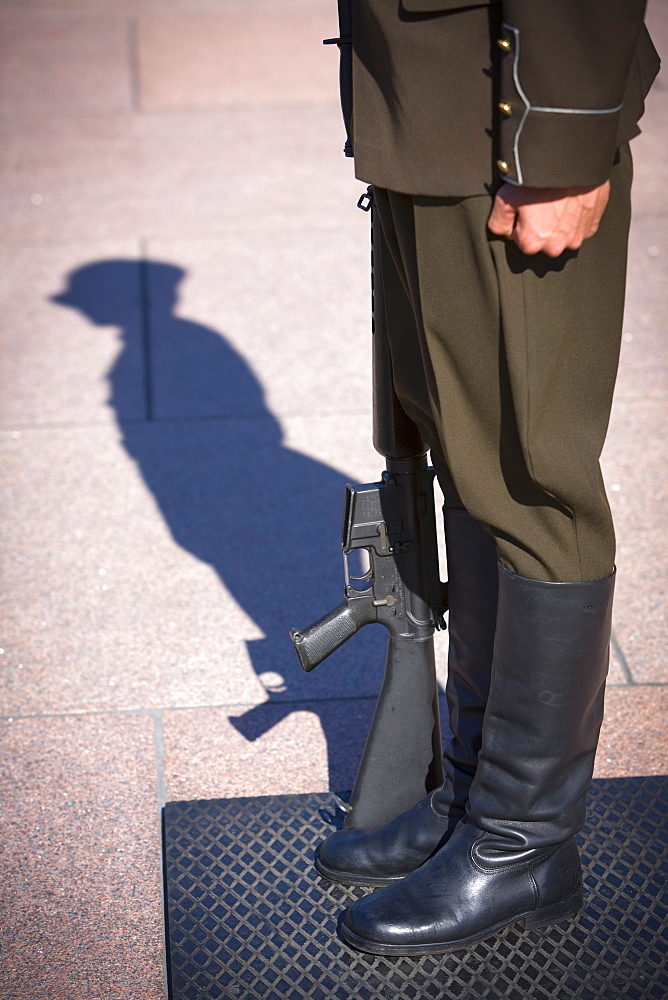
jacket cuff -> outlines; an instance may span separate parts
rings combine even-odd
[[[522,81],[521,33],[518,29],[504,22],[498,42],[501,52],[499,118],[499,156],[497,166],[501,180],[518,185],[545,188],[563,188],[599,185],[609,178],[618,142],[619,121],[622,105],[604,109],[547,107],[532,104],[529,88]]]

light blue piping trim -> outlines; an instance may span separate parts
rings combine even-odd
[[[514,138],[513,151],[518,177],[517,181],[507,181],[519,185],[523,185],[523,177],[519,154],[519,142],[522,131],[529,113],[533,111],[546,113],[592,115],[609,115],[617,112],[622,109],[622,104],[610,109],[576,109],[535,106],[531,104],[521,85],[519,78],[520,36],[520,30],[504,22],[502,26],[507,30],[513,33],[515,40],[513,66],[513,78],[516,88],[524,103],[525,107],[519,126]]]

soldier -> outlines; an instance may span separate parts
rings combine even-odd
[[[353,101],[352,142],[357,177],[371,183],[382,234],[377,253],[377,294],[384,297],[396,393],[427,441],[444,495],[450,594],[450,650],[446,693],[453,736],[444,757],[445,783],[410,810],[376,831],[344,830],[331,835],[318,850],[317,870],[338,883],[385,887],[355,902],[342,917],[339,931],[347,942],[364,951],[392,955],[437,953],[481,939],[515,920],[537,928],[577,913],[582,901],[581,870],[575,835],[582,825],[603,709],[614,580],[615,537],[599,465],[610,409],[620,346],[630,205],[631,162],[628,148],[659,61],[643,23],[643,0],[352,0]]]

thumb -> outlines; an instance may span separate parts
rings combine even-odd
[[[511,237],[514,230],[517,215],[516,208],[502,197],[501,193],[497,192],[495,196],[490,216],[487,223],[488,229],[494,234],[500,236]]]

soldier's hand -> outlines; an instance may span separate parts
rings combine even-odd
[[[534,254],[542,251],[551,257],[557,257],[567,249],[577,250],[586,239],[595,234],[608,201],[611,184],[607,181],[602,185],[594,187],[561,189],[543,189],[517,186],[505,183],[497,191],[487,226],[493,234],[511,238],[525,254]]]

